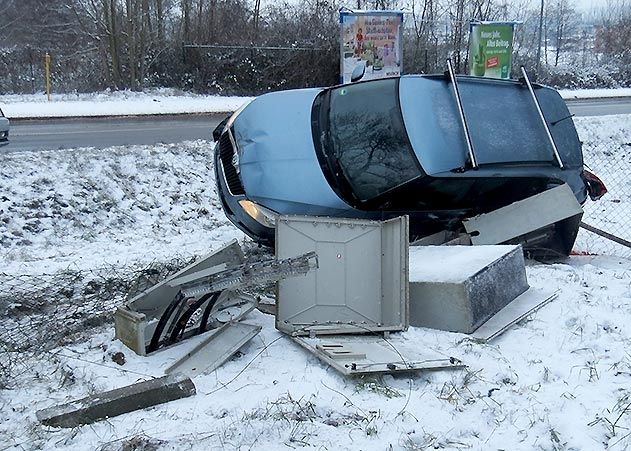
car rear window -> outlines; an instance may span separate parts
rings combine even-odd
[[[477,161],[479,165],[557,166],[552,148],[530,92],[525,85],[517,82],[458,76],[458,86]],[[466,163],[467,149],[464,133],[451,83],[442,77],[407,76],[400,81],[400,100],[410,139],[425,172],[432,175],[463,167]],[[557,92],[552,89],[535,86],[535,91],[564,165],[571,167],[582,167],[581,145],[567,107]]]
[[[462,100],[479,164],[530,162],[554,162],[554,153],[530,93],[526,87],[512,84],[498,84],[472,79],[465,79],[459,83]],[[537,89],[537,95],[549,121],[556,121],[568,115],[567,111],[550,111],[555,106],[564,106],[563,101],[555,102],[549,94],[555,92],[544,89]],[[557,129],[572,123],[560,121],[558,126],[549,126],[559,148],[567,149],[567,143],[560,142],[565,135]],[[575,159],[575,155],[580,155],[580,148],[578,152],[566,152],[565,163]],[[576,144],[580,146],[578,139],[574,137]]]
[[[410,144],[401,114],[398,92],[398,79],[384,79],[338,87],[330,91],[328,147],[327,152],[329,158],[334,158],[357,199],[367,201],[383,194],[421,175],[422,171]]]

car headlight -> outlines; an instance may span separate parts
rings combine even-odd
[[[256,203],[249,200],[239,200],[239,203],[246,213],[260,224],[266,227],[274,228],[276,224],[276,214],[272,211],[266,208],[261,206]]]

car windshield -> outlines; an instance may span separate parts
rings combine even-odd
[[[324,169],[339,184],[342,191],[349,191],[354,198],[362,202],[368,201],[385,193],[422,175],[422,170],[410,144],[403,120],[399,103],[398,87],[399,79],[384,79],[332,88],[321,95],[314,105],[314,133],[316,143]]]

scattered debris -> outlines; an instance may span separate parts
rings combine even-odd
[[[102,419],[108,418],[194,395],[196,391],[194,384],[189,378],[178,373],[160,378],[142,382],[102,393],[98,393],[91,396],[62,405],[50,407],[36,412],[36,417],[42,424],[55,427],[70,428],[93,423]]]
[[[256,307],[257,299],[240,290],[283,278],[307,273],[318,265],[314,252],[284,260],[269,259],[253,263],[242,263],[242,251],[235,240],[158,285],[142,293],[125,306],[116,310],[116,336],[138,354],[144,355],[188,337],[203,333],[223,323],[238,321]],[[220,317],[228,311],[228,318]]]
[[[505,331],[509,326],[554,298],[554,294],[528,289],[522,245],[462,246],[471,243],[519,241],[537,234],[560,233],[564,237],[581,217],[582,211],[569,187],[564,185],[467,221],[467,235],[444,231],[422,239],[410,251],[408,216],[382,221],[358,219],[287,216],[276,217],[276,256],[253,263],[244,262],[243,252],[235,240],[137,296],[116,312],[116,336],[141,356],[193,335],[209,333],[201,343],[166,369],[166,373],[183,373],[191,377],[216,369],[261,331],[261,327],[238,322],[258,305],[258,299],[242,290],[276,280],[276,305],[267,302],[265,309],[275,314],[276,328],[343,374],[391,373],[429,369],[458,368],[464,366],[459,359],[437,355],[423,348],[403,354],[390,333],[407,330],[408,324],[470,334],[478,340],[490,340]],[[237,312],[221,320],[221,312],[237,306]],[[530,219],[533,207],[539,212],[537,219]],[[572,222],[568,229],[563,228],[563,221]]]
[[[463,221],[464,227],[469,234],[473,245],[514,244],[521,244],[529,255],[537,257],[556,257],[569,255],[576,238],[583,211],[571,189],[566,183],[491,212]]]
[[[210,332],[208,337],[191,351],[165,370],[166,374],[177,373],[185,374],[192,378],[200,374],[212,372],[223,364],[245,344],[258,334],[261,330],[261,326],[255,326],[241,322],[234,323],[226,323],[219,328]]]

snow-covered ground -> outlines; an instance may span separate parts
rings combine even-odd
[[[171,89],[157,89],[143,92],[121,91],[110,91],[88,94],[53,94],[50,103],[45,94],[25,95],[0,95],[0,106],[7,117],[16,119],[23,118],[91,117],[110,116],[184,114],[219,113],[233,112],[252,97],[233,97],[202,95],[196,95]],[[560,90],[563,98],[568,99],[620,97],[631,97],[631,88],[612,89]]]
[[[343,377],[274,330],[274,317],[253,311],[247,321],[262,326],[264,331],[218,371],[195,379],[198,395],[71,430],[43,427],[36,420],[34,411],[94,393],[162,375],[167,362],[195,341],[148,357],[139,357],[114,340],[111,322],[82,339],[20,363],[14,376],[0,392],[0,450],[7,449],[248,449],[271,450],[297,448],[371,450],[471,449],[552,450],[631,449],[631,328],[631,260],[600,255],[571,257],[566,262],[546,265],[530,262],[526,270],[531,286],[559,290],[559,297],[490,344],[475,343],[466,336],[413,327],[401,335],[406,341],[464,361],[468,369],[392,377],[353,379]],[[212,145],[204,140],[168,145],[0,154],[0,258],[4,275],[51,274],[69,268],[85,271],[105,266],[124,268],[135,262],[165,260],[174,255],[200,255],[234,237],[243,238],[222,213],[213,181]],[[588,153],[593,148],[602,153],[593,161],[614,157],[616,180],[628,181],[631,159],[625,145],[631,132],[631,116],[612,116],[605,118],[582,118],[576,122]],[[594,207],[604,211],[616,206],[631,211],[631,201],[612,192]],[[124,352],[126,363],[120,366],[111,360],[114,353]],[[13,319],[15,305],[1,307]],[[604,149],[600,143],[618,143]]]

